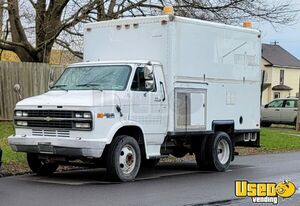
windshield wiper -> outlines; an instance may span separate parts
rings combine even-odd
[[[103,90],[96,87],[101,85],[100,84],[94,83],[87,83],[85,84],[79,84],[75,86],[80,87],[92,87],[92,89],[99,90],[99,91],[103,91]]]
[[[68,86],[64,84],[62,85],[55,85],[51,87],[51,89],[55,88],[59,88],[64,90],[67,91],[69,91],[63,87],[65,87]]]

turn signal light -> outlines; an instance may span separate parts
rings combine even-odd
[[[252,28],[252,22],[248,21],[246,21],[243,23],[243,27],[248,28]]]

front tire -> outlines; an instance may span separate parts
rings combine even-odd
[[[38,158],[38,154],[30,153],[28,153],[27,156],[27,161],[30,168],[33,172],[39,175],[50,175],[54,173],[57,169],[59,165],[55,163],[49,163],[45,161],[47,160],[42,160]]]
[[[134,180],[139,171],[141,162],[141,154],[139,146],[136,140],[132,137],[124,135],[122,135],[114,138],[108,149],[107,161],[106,165],[107,171],[107,175],[108,179],[115,181],[120,181],[125,182]]]

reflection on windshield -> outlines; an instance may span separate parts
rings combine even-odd
[[[60,78],[52,88],[52,90],[125,90],[130,74],[131,70],[130,66],[122,65],[112,65],[108,66],[91,66],[73,67],[67,68]]]

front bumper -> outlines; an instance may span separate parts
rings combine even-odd
[[[100,158],[104,150],[106,144],[105,142],[93,139],[93,140],[82,139],[60,138],[55,138],[51,137],[51,138],[31,136],[15,135],[11,135],[8,139],[9,144],[14,151],[19,152],[35,153],[48,154],[68,156],[75,157],[89,157]]]

